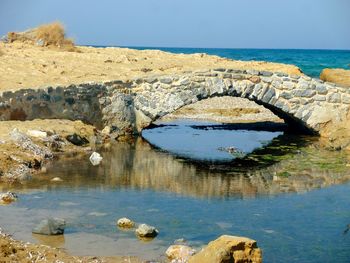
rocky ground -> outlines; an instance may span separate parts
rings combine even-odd
[[[1,122],[0,129],[0,182],[13,183],[22,180],[28,179],[35,173],[40,173],[45,163],[53,159],[55,155],[71,152],[82,152],[91,151],[95,146],[96,142],[100,137],[98,132],[93,126],[84,124],[80,121],[58,120],[34,120],[25,122],[17,121],[11,121]],[[79,138],[84,138],[88,141],[79,143]],[[81,137],[74,136],[74,134],[78,135]]]
[[[350,70],[340,69],[332,69],[326,68],[321,72],[320,79],[326,81],[336,83],[336,84],[348,87],[350,87]]]

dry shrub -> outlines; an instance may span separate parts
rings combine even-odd
[[[63,26],[59,23],[55,22],[53,23],[39,26],[36,31],[36,40],[38,41],[42,41],[44,46],[54,45],[55,46],[61,46],[63,41],[65,38],[65,34]]]
[[[55,22],[53,23],[40,26],[36,29],[36,41],[41,42],[43,46],[54,46],[62,48],[66,50],[72,50],[76,48],[72,39],[67,39],[65,35],[65,31],[63,25],[59,22]]]
[[[0,48],[0,56],[4,55],[4,53]]]

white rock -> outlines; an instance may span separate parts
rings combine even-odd
[[[125,218],[121,218],[117,221],[117,225],[122,228],[130,228],[134,227],[135,223],[131,220],[127,218],[123,217]]]
[[[46,132],[38,130],[27,130],[27,135],[32,137],[39,138],[46,138],[48,136]]]
[[[102,157],[99,153],[95,152],[93,152],[90,157],[89,159],[92,164],[93,165],[95,166],[100,164],[103,158]]]
[[[195,254],[196,252],[194,249],[188,246],[182,245],[172,245],[165,251],[166,255],[172,263],[173,262],[179,262],[183,263],[188,262],[189,258]]]

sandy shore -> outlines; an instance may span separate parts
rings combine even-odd
[[[63,85],[76,84],[91,81],[126,80],[147,75],[176,73],[180,72],[204,69],[211,69],[221,67],[239,69],[252,69],[279,72],[283,72],[291,74],[301,74],[299,68],[293,65],[289,65],[265,62],[254,62],[236,61],[204,54],[194,54],[190,55],[169,53],[157,50],[145,50],[141,51],[125,48],[106,48],[78,47],[79,52],[69,52],[39,47],[19,42],[8,44],[0,42],[0,49],[3,53],[0,57],[0,92],[6,90],[17,90],[23,88],[37,88],[41,86],[54,85]]]

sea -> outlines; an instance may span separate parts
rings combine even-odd
[[[211,55],[216,55],[222,57],[236,60],[251,61],[265,61],[297,65],[303,72],[303,73],[311,77],[319,78],[321,71],[325,68],[341,68],[350,70],[350,50],[320,50],[298,49],[239,49],[217,48],[181,48],[159,47],[128,47],[130,48],[142,50],[149,49],[155,49],[173,53],[193,54],[194,53],[205,53]]]

